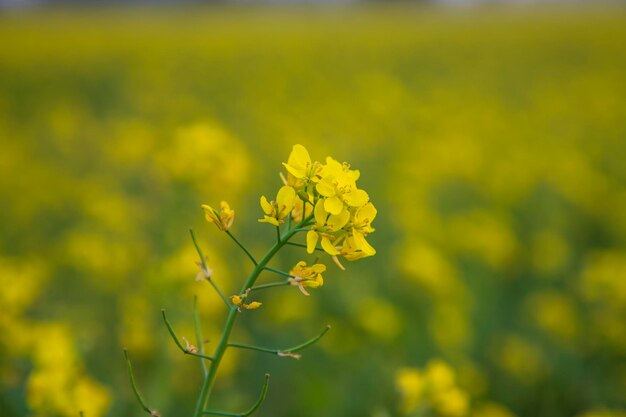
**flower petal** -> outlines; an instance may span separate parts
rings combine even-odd
[[[272,214],[273,210],[273,208],[271,204],[270,204],[265,196],[261,196],[260,200],[260,204],[264,213],[267,215],[268,215]]]
[[[319,193],[320,194],[325,197],[331,197],[335,195],[336,195],[336,189],[334,183],[331,182],[327,180],[324,179],[317,183],[316,188],[316,189]]]
[[[281,218],[285,216],[293,209],[295,200],[296,194],[295,190],[290,186],[283,186],[278,190],[276,201],[278,206],[278,210],[281,215]]]
[[[316,204],[314,210],[314,216],[317,224],[321,227],[325,225],[327,220],[328,214],[324,208],[324,202],[321,198]]]
[[[310,255],[311,254],[313,253],[316,247],[319,237],[318,233],[310,229],[307,233],[306,237],[307,247],[307,251]]]
[[[344,199],[349,206],[354,207],[360,207],[364,205],[368,202],[369,198],[368,194],[364,190],[356,189],[343,195]]]
[[[322,237],[321,241],[321,245],[325,252],[331,255],[336,255],[340,254],[340,253],[332,244],[328,238],[324,237]]]
[[[343,203],[339,197],[335,196],[334,197],[326,198],[324,201],[324,209],[328,212],[334,215],[338,215],[343,211],[344,207]]]

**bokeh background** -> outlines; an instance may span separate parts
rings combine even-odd
[[[215,406],[234,411],[246,409],[257,397],[265,371],[272,374],[269,395],[258,416],[624,417],[626,397],[626,8],[621,5],[454,7],[390,4],[313,7],[188,6],[3,9],[0,19],[0,416],[33,416],[142,416],[128,383],[121,347],[128,347],[142,393],[163,416],[190,416],[201,378],[197,362],[177,351],[159,317],[165,307],[178,333],[192,338],[192,298],[198,295],[208,350],[218,337],[226,312],[206,282],[196,282],[197,258],[187,230],[194,227],[219,283],[229,295],[239,288],[249,266],[242,252],[203,219],[200,204],[228,200],[237,212],[233,232],[259,255],[275,237],[272,228],[260,223],[259,195],[274,195],[280,184],[278,174],[294,143],[304,144],[318,161],[330,155],[361,170],[360,183],[380,211],[371,240],[379,254],[349,265],[344,273],[330,262],[324,286],[307,298],[290,286],[262,294],[263,307],[239,320],[234,339],[277,347],[298,344],[331,323],[333,330],[298,361],[246,351],[230,351],[220,373],[213,399]],[[280,254],[273,266],[287,269],[306,254],[295,247]]]

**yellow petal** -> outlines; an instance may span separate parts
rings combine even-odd
[[[273,208],[271,204],[270,204],[265,196],[261,196],[260,200],[260,204],[264,213],[267,215],[269,215],[273,213]]]
[[[283,215],[280,216],[283,217],[289,213],[293,208],[296,195],[295,191],[292,187],[288,186],[283,186],[278,190],[276,202],[279,208],[279,212]]]
[[[285,163],[283,163],[283,165],[290,174],[299,179],[306,177],[306,173],[307,173],[305,169],[299,169]]]
[[[340,253],[332,244],[328,238],[324,237],[322,237],[321,241],[321,245],[325,252],[331,255],[336,255],[340,254]]]
[[[251,310],[259,308],[262,304],[261,302],[254,301],[248,304],[243,304],[243,307],[246,309]]]
[[[220,203],[220,207],[223,212],[229,213],[231,210],[230,206],[229,205],[226,201],[221,201]]]
[[[331,157],[326,157],[326,165],[323,166],[321,175],[324,177],[335,177],[340,175],[343,171],[343,165],[336,160]]]
[[[240,305],[242,301],[242,300],[241,296],[237,295],[234,295],[230,297],[231,302],[235,305]]]
[[[201,206],[204,211],[206,220],[209,222],[214,222],[219,223],[220,221],[215,212],[213,208],[207,205],[203,205]]]
[[[306,148],[303,145],[297,144],[293,146],[292,151],[288,159],[288,165],[293,166],[291,167],[302,169],[306,169],[311,163],[311,159],[309,154]]]
[[[327,224],[331,231],[334,232],[339,230],[346,225],[350,218],[350,212],[344,209],[337,215],[330,215],[327,221]]]
[[[325,225],[328,214],[324,208],[324,202],[321,198],[316,204],[314,210],[314,215],[316,222],[320,227]]]
[[[363,190],[356,189],[347,193],[343,195],[344,199],[349,206],[354,207],[360,207],[364,205],[368,202],[369,198],[368,194]]]
[[[335,196],[334,197],[326,198],[324,201],[324,209],[328,212],[334,215],[338,215],[343,211],[344,207],[343,203],[339,197]]]
[[[265,216],[265,222],[269,223],[275,226],[280,226],[280,225],[279,221],[275,218],[273,217]]]
[[[336,189],[334,183],[324,179],[322,180],[316,184],[316,189],[319,193],[320,194],[325,197],[331,197],[335,195],[336,193]]]
[[[359,208],[356,214],[357,222],[362,222],[371,223],[375,218],[377,214],[377,210],[371,202],[364,205],[363,207]]]
[[[316,247],[319,236],[318,233],[310,229],[307,233],[306,237],[307,245],[307,251],[310,255],[311,254],[313,253]],[[300,265],[300,263],[297,264]]]
[[[370,256],[376,254],[376,250],[367,242],[363,234],[356,232],[353,235],[356,248],[362,251],[365,255]]]

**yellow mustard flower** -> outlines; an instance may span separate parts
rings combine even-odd
[[[202,205],[202,209],[204,210],[206,220],[211,223],[213,223],[217,226],[219,230],[226,231],[231,228],[234,222],[235,212],[230,208],[229,204],[225,201],[220,201],[220,210],[219,212],[208,205]]]
[[[319,173],[321,169],[321,165],[317,162],[312,162],[309,154],[305,147],[299,144],[293,145],[293,147],[288,159],[288,162],[283,164],[289,174],[292,181],[287,181],[292,185],[305,185],[310,182],[317,182],[320,178]]]
[[[278,227],[281,223],[284,223],[284,218],[288,216],[293,209],[296,196],[295,190],[290,186],[284,185],[286,186],[281,187],[277,194],[276,200],[269,202],[265,196],[261,196],[260,203],[264,213],[264,218],[258,221],[268,223]]]
[[[246,294],[240,295],[231,295],[230,299],[233,305],[237,306],[239,310],[244,309],[253,310],[259,308],[262,304],[263,303],[257,301],[253,301],[249,303],[245,303],[244,300],[245,301],[247,297],[247,292]]]
[[[328,213],[325,209],[324,201],[320,199],[315,205],[314,212],[315,223],[311,230],[307,231],[307,253],[313,253],[318,241],[321,237],[321,246],[329,255],[336,255],[340,254],[333,243],[336,238],[332,233],[337,232],[343,228],[348,222],[351,214],[347,211],[342,211],[338,214],[334,214]]]
[[[322,179],[316,184],[316,189],[319,194],[324,197],[324,207],[327,212],[338,216],[342,211],[346,210],[344,204],[350,207],[360,207],[364,205],[368,202],[369,198],[368,194],[363,190],[357,189],[356,182],[360,175],[359,171],[350,169],[347,163],[342,164],[330,157],[327,157],[327,163],[322,168],[321,173]]]
[[[315,264],[308,267],[305,261],[300,261],[290,270],[289,274],[296,278],[290,278],[289,281],[293,286],[298,286],[301,292],[308,296],[309,294],[304,287],[317,288],[323,286],[324,281],[322,275],[322,273],[326,271],[326,266],[322,264]]]
[[[350,230],[351,238],[347,238],[342,249],[342,255],[348,259],[351,257],[358,259],[365,257],[376,255],[376,250],[369,244],[365,238],[368,234],[374,232],[374,230],[371,226],[371,222],[376,218],[377,211],[372,203],[368,203],[356,210],[352,218],[352,222]]]

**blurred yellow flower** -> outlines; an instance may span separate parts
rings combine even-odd
[[[211,223],[213,223],[217,226],[219,230],[224,231],[229,230],[232,226],[234,222],[235,212],[230,208],[229,204],[225,201],[220,201],[220,212],[207,205],[202,205],[205,215],[206,220]]]
[[[322,286],[324,282],[322,274],[326,270],[326,266],[322,264],[316,264],[309,266],[303,261],[299,261],[288,273],[296,278],[289,278],[290,285],[298,286],[302,293],[308,296],[309,294],[304,287],[317,288]]]
[[[291,186],[285,185],[279,189],[277,196],[275,201],[268,202],[267,198],[265,196],[261,196],[260,203],[264,213],[264,218],[257,221],[261,222],[269,223],[275,226],[279,226],[280,224],[285,223],[283,219],[289,215],[293,208],[296,197],[296,192]]]
[[[469,413],[469,396],[457,386],[455,372],[448,364],[437,358],[429,362],[423,371],[413,368],[404,368],[397,371],[395,379],[396,385],[402,397],[401,410],[403,414],[407,415],[418,409],[432,409],[436,415],[446,417],[463,417]]]

